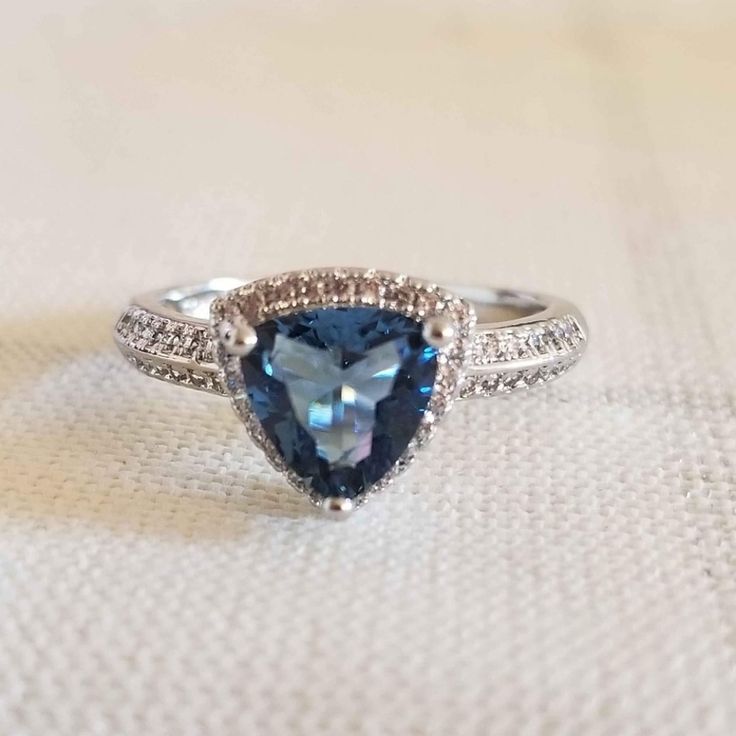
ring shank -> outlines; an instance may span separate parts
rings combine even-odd
[[[474,332],[461,397],[488,396],[543,384],[558,377],[575,365],[580,358],[587,342],[587,328],[580,312],[569,302],[545,295],[513,290],[459,286],[449,289],[471,303],[478,319]],[[212,393],[224,394],[208,328],[209,308],[214,299],[243,285],[246,281],[233,278],[216,278],[204,283],[149,293],[136,298],[120,318],[115,329],[116,340],[125,357],[141,371],[156,378]]]

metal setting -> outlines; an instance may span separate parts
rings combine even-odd
[[[229,397],[255,443],[260,446],[273,466],[298,490],[309,493],[302,480],[287,467],[264,433],[247,400],[238,361],[257,344],[253,325],[300,310],[333,306],[372,306],[392,310],[423,323],[424,340],[440,350],[437,374],[430,404],[410,445],[389,473],[367,491],[354,499],[309,497],[330,517],[344,517],[404,471],[433,434],[438,423],[457,398],[488,397],[540,386],[561,376],[578,362],[587,343],[587,328],[579,311],[570,303],[547,296],[507,290],[456,288],[450,290],[402,275],[363,269],[333,268],[293,272],[249,282],[232,279],[217,279],[196,286],[157,292],[136,298],[116,323],[115,339],[123,355],[143,373],[164,381]]]
[[[352,269],[331,269],[289,273],[249,283],[214,300],[211,307],[211,334],[217,341],[223,321],[235,323],[239,318],[253,325],[299,310],[323,307],[377,306],[419,319],[429,316],[444,318],[452,327],[454,338],[441,349],[432,397],[413,440],[391,470],[369,489],[352,500],[355,507],[362,505],[370,496],[386,487],[412,463],[417,453],[433,435],[438,423],[459,393],[471,332],[475,322],[473,310],[467,302],[440,287],[390,273]],[[216,343],[215,359],[220,367],[226,391],[230,395],[235,411],[244,423],[252,439],[263,451],[273,467],[283,474],[293,487],[309,496],[313,503],[325,509],[322,498],[312,494],[300,477],[290,470],[263,430],[248,401],[237,356],[230,355],[222,341]]]
[[[342,519],[346,518],[352,513],[355,508],[355,504],[353,500],[349,498],[337,497],[328,497],[323,499],[319,504],[320,508],[325,516],[337,519]]]
[[[243,319],[239,317],[230,322],[226,320],[220,324],[218,332],[218,337],[228,354],[239,357],[243,357],[249,354],[255,347],[257,343],[257,335],[255,329]]]
[[[424,324],[423,335],[428,344],[438,348],[443,348],[450,344],[454,337],[454,329],[452,323],[445,317],[435,316],[427,319]]]

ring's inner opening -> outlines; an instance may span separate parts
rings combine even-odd
[[[547,306],[532,295],[514,291],[460,286],[462,287],[450,287],[453,292],[471,302],[475,310],[478,323],[483,324],[494,323],[522,319],[546,310]]]
[[[208,319],[211,303],[223,292],[207,291],[193,295],[185,296],[178,300],[172,299],[163,299],[163,305],[187,316],[203,319]]]
[[[202,319],[208,319],[211,304],[218,297],[245,284],[242,280],[227,278],[220,278],[211,280],[208,284],[176,289],[168,292],[162,300],[162,304],[166,307],[187,316]]]
[[[479,325],[521,319],[543,311],[547,306],[531,295],[518,292],[483,288],[463,287],[449,287],[451,291],[473,303]],[[186,316],[208,320],[210,305],[214,299],[244,284],[242,280],[222,278],[213,280],[206,285],[172,290],[162,300],[163,305]]]

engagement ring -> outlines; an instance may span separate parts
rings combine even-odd
[[[565,301],[543,295],[497,289],[445,288],[406,276],[366,269],[332,268],[292,272],[248,282],[222,277],[201,285],[171,289],[135,298],[115,327],[116,342],[125,357],[144,374],[172,383],[229,397],[251,437],[288,481],[330,515],[346,516],[402,473],[429,439],[456,399],[487,397],[542,385],[562,375],[579,361],[587,341],[587,328],[579,310]]]

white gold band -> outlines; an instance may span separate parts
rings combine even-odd
[[[587,327],[578,309],[566,301],[544,295],[508,290],[456,287],[452,291],[472,304],[478,320],[473,333],[461,398],[488,396],[529,388],[546,383],[562,375],[575,365],[582,355],[587,341]],[[161,380],[220,395],[227,395],[214,356],[214,349],[209,330],[209,308],[214,299],[243,285],[244,281],[231,278],[219,278],[190,287],[181,287],[149,293],[135,298],[119,319],[115,328],[115,339],[123,355],[143,373]]]

